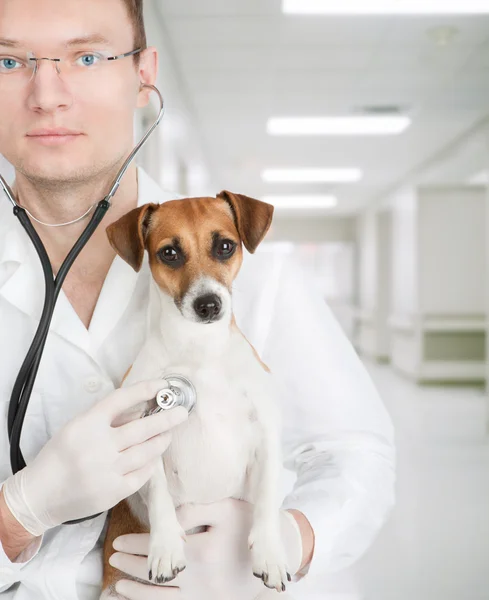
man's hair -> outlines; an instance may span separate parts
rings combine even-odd
[[[145,49],[147,48],[147,41],[143,13],[143,0],[124,0],[130,19],[133,25],[134,33],[134,49],[138,48]],[[137,66],[139,63],[140,54],[135,54],[134,59]]]

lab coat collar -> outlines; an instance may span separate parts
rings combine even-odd
[[[85,328],[62,290],[59,295],[50,329],[93,356],[122,316],[133,294],[139,275],[117,255],[111,266],[100,295],[88,330]],[[6,200],[0,209],[0,294],[10,303],[38,322],[41,314],[44,300],[44,280],[39,258],[29,238],[13,213],[10,205]],[[178,197],[177,195],[162,191],[156,183],[145,172],[142,168],[138,166],[138,206],[151,202],[158,203]],[[114,289],[118,290],[118,295],[114,298]]]

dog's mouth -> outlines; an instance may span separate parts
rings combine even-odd
[[[206,320],[200,320],[199,322],[202,324],[211,324],[219,322],[222,318],[223,317],[220,317],[218,318]]]

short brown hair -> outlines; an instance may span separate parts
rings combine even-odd
[[[130,19],[133,25],[134,33],[134,49],[140,48],[144,50],[147,48],[147,42],[143,12],[143,0],[124,0]],[[134,57],[136,64],[139,64],[139,59],[140,55],[136,54]]]

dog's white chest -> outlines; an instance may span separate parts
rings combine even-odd
[[[173,431],[171,445],[163,457],[169,490],[177,506],[183,503],[192,502],[206,503],[229,497],[244,497],[247,467],[253,461],[259,438],[259,425],[253,400],[239,382],[233,381],[218,368],[204,368],[188,374],[197,391],[197,405],[187,421]]]
[[[163,458],[168,488],[176,506],[185,503],[207,503],[230,497],[252,500],[247,494],[250,490],[246,484],[247,470],[254,463],[256,450],[261,440],[261,428],[257,403],[263,401],[263,396],[258,400],[259,383],[263,376],[262,368],[252,355],[249,346],[240,336],[236,336],[224,357],[203,360],[198,352],[189,352],[170,358],[157,346],[148,345],[135,363],[132,377],[137,374],[137,379],[148,379],[176,373],[191,379],[197,394],[197,403],[187,421],[172,430],[172,441]]]

